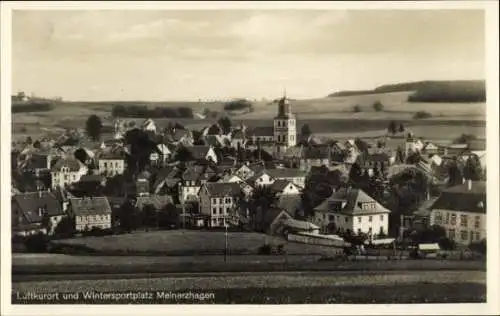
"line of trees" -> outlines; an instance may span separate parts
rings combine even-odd
[[[44,112],[51,111],[53,108],[53,104],[52,104],[48,102],[29,102],[31,103],[21,104],[13,104],[12,107],[12,113],[17,113],[36,112]]]
[[[146,106],[142,106],[132,105],[128,106],[120,105],[115,105],[112,109],[112,115],[115,117],[122,117],[161,118],[193,118],[193,112],[192,108],[188,107],[161,107],[149,108]]]
[[[234,100],[226,103],[224,106],[224,110],[228,111],[239,110],[243,110],[247,109],[250,111],[254,110],[253,109],[253,106],[251,102],[245,99],[237,99],[239,100]]]

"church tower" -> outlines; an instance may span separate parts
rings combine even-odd
[[[276,144],[276,152],[277,156],[281,156],[289,147],[293,147],[297,145],[296,132],[296,120],[295,116],[292,112],[290,101],[287,97],[285,90],[283,97],[279,100],[278,105],[278,111],[277,115],[274,119],[274,124],[273,128],[274,140]]]

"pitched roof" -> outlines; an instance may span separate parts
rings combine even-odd
[[[241,186],[237,183],[217,183],[213,182],[215,183],[207,183],[204,185],[206,188],[210,196],[235,196],[240,194],[241,192]]]
[[[273,126],[259,126],[247,132],[247,136],[255,136],[259,137],[266,136],[274,136],[274,130]]]
[[[293,194],[295,195],[283,195],[278,198],[277,205],[280,208],[285,210],[294,217],[301,204],[301,195],[297,194]]]
[[[460,211],[464,212],[485,213],[487,200],[486,197],[486,182],[482,181],[472,181],[471,190],[468,189],[468,183],[462,184],[443,190],[436,202],[432,205],[431,209],[438,209]]]
[[[284,225],[290,227],[302,230],[311,230],[318,229],[320,228],[316,225],[312,223],[304,221],[297,220],[292,218],[288,219],[284,222]]]
[[[101,175],[84,175],[80,178],[79,182],[100,182],[106,179],[107,178]]]
[[[223,146],[224,144],[224,142],[222,138],[218,135],[208,135],[204,137],[203,140],[206,146],[219,147]]]
[[[342,206],[339,212],[350,215],[372,214],[383,213],[389,213],[390,211],[386,209],[375,200],[369,196],[363,191],[359,189],[342,189],[334,193],[328,198],[315,208],[316,211],[324,212],[328,211],[335,212],[334,204],[342,203],[343,207]],[[362,209],[362,203],[375,203],[375,207],[370,209]]]
[[[245,131],[239,129],[231,132],[231,137],[233,140],[240,139],[245,139],[246,135]]]
[[[303,146],[295,146],[297,147],[292,147],[288,148],[284,154],[284,157],[287,158],[302,158],[303,156],[304,149]]]
[[[270,189],[277,192],[281,192],[290,184],[292,184],[291,181],[282,179],[278,179],[271,185]]]
[[[285,211],[287,210],[285,210],[278,208],[268,208],[264,213],[262,218],[261,227],[265,229],[266,230],[270,228],[270,226],[277,217],[284,213],[285,213],[289,220],[293,217]]]
[[[136,206],[140,209],[144,208],[147,205],[153,205],[156,209],[160,209],[164,207],[165,205],[174,203],[173,202],[173,200],[171,196],[167,195],[152,195],[148,196],[141,196],[137,197],[136,202]]]
[[[187,149],[192,155],[194,159],[199,160],[205,159],[211,147],[212,146],[208,146],[196,145],[194,146],[186,147]]]
[[[63,215],[64,213],[61,205],[54,195],[50,192],[44,191],[39,192],[34,192],[15,194],[12,198],[12,202],[17,203],[24,215],[31,223],[40,222],[42,219],[38,212],[39,208],[45,208],[49,216],[54,216]]]
[[[299,169],[291,168],[277,168],[273,169],[266,169],[265,172],[274,179],[287,178],[305,177],[307,174],[306,172]]]
[[[111,208],[108,199],[105,197],[87,197],[83,198],[69,198],[70,202],[71,208],[75,216],[100,215],[111,214]]]
[[[310,146],[305,149],[305,152],[304,157],[307,159],[329,159],[330,157],[331,150],[329,146]]]
[[[78,160],[74,158],[62,158],[57,161],[54,165],[51,170],[54,171],[61,171],[62,167],[66,167],[68,168],[70,172],[76,172],[80,170],[80,169],[85,166]]]
[[[186,181],[195,181],[199,180],[204,171],[204,167],[203,166],[199,166],[195,165],[197,166],[192,166],[187,168],[183,173],[182,175],[182,179]]]

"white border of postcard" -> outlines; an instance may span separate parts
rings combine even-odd
[[[498,260],[499,238],[498,167],[498,153],[499,137],[498,120],[499,116],[498,77],[499,36],[498,25],[498,1],[431,1],[399,2],[395,1],[377,2],[252,2],[248,1],[240,2],[101,2],[70,1],[52,2],[29,2],[3,1],[1,5],[1,70],[1,145],[1,236],[2,240],[1,255],[2,288],[1,295],[1,315],[8,315],[121,315],[136,315],[140,313],[150,315],[193,315],[201,313],[205,315],[252,315],[256,314],[277,315],[330,315],[335,314],[372,315],[393,314],[418,315],[431,314],[454,315],[500,314],[498,298],[499,264]],[[11,114],[10,110],[11,80],[11,24],[12,10],[21,9],[36,10],[127,9],[132,10],[155,9],[235,9],[243,9],[478,9],[484,9],[486,13],[486,48],[487,78],[487,131],[488,165],[491,166],[487,169],[488,225],[487,303],[479,304],[423,304],[407,305],[403,304],[359,305],[269,305],[146,305],[51,305],[11,305],[11,281],[10,210],[10,168]]]

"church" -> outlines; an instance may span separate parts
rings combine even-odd
[[[257,127],[247,133],[247,137],[253,146],[250,147],[257,147],[257,143],[263,149],[273,154],[278,159],[282,158],[288,148],[296,146],[297,140],[296,118],[292,111],[292,107],[289,99],[285,94],[278,102],[277,114],[273,121],[273,126],[267,126]]]

